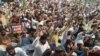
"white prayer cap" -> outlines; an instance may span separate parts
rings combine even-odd
[[[78,55],[74,52],[73,51],[72,56],[76,56]]]
[[[97,51],[95,50],[100,50],[100,46],[95,46],[94,45],[93,50]]]
[[[34,26],[33,25],[33,29],[36,29],[38,27]]]
[[[24,18],[24,20],[27,20],[27,18]]]
[[[79,40],[78,39],[77,44],[84,44],[83,41],[84,40]]]
[[[23,6],[21,2],[19,5],[20,7]]]
[[[95,38],[95,35],[93,35],[92,38]]]
[[[29,10],[27,8],[25,12],[29,12]]]
[[[70,29],[69,27],[69,31],[75,32],[74,31],[73,27],[72,26]]]
[[[65,18],[66,22],[69,18]]]

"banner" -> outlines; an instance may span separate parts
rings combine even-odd
[[[18,24],[20,25],[13,25],[12,27],[12,31],[15,33],[20,33],[24,30],[22,30],[22,25]]]

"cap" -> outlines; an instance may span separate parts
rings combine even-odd
[[[94,45],[93,50],[97,51],[95,50],[100,50],[100,46],[95,46]]]
[[[73,51],[72,56],[76,56],[78,55],[74,52]]]
[[[77,44],[84,44],[83,41],[84,40],[79,40],[78,39]]]

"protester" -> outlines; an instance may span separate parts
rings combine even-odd
[[[81,0],[15,0],[12,2],[6,3],[5,1],[3,5],[0,5],[0,41],[1,39],[0,46],[0,54],[5,55],[3,54],[7,55],[6,52],[7,52],[13,56],[17,56],[17,52],[14,53],[14,51],[18,51],[18,55],[21,54],[22,54],[21,56],[29,54],[27,55],[30,56],[31,55],[36,56],[88,56],[93,54],[99,56],[100,39],[100,16],[100,5],[97,3],[91,1],[88,3],[85,1]],[[9,38],[5,38],[6,35]],[[96,47],[98,50],[95,51]],[[83,3],[86,2],[85,4]],[[8,46],[11,45],[10,47]],[[13,52],[8,52],[11,51]],[[98,45],[99,47],[97,47]],[[11,47],[12,46],[14,47]]]
[[[8,54],[8,56],[27,56],[27,54],[25,53],[26,52],[21,49],[22,48],[17,47],[15,48],[12,46],[7,46],[6,50]]]
[[[2,55],[6,56],[6,50],[7,46],[11,45],[11,40],[7,37],[4,37],[0,38],[0,50],[1,56],[4,56]]]
[[[39,41],[36,45],[33,55],[34,56],[41,56],[46,50],[50,48],[50,47],[47,41],[47,37],[44,33],[44,35],[40,37]]]

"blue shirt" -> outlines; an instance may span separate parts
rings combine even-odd
[[[29,37],[22,37],[21,40],[21,46],[25,46],[31,44],[31,39],[30,41]]]

